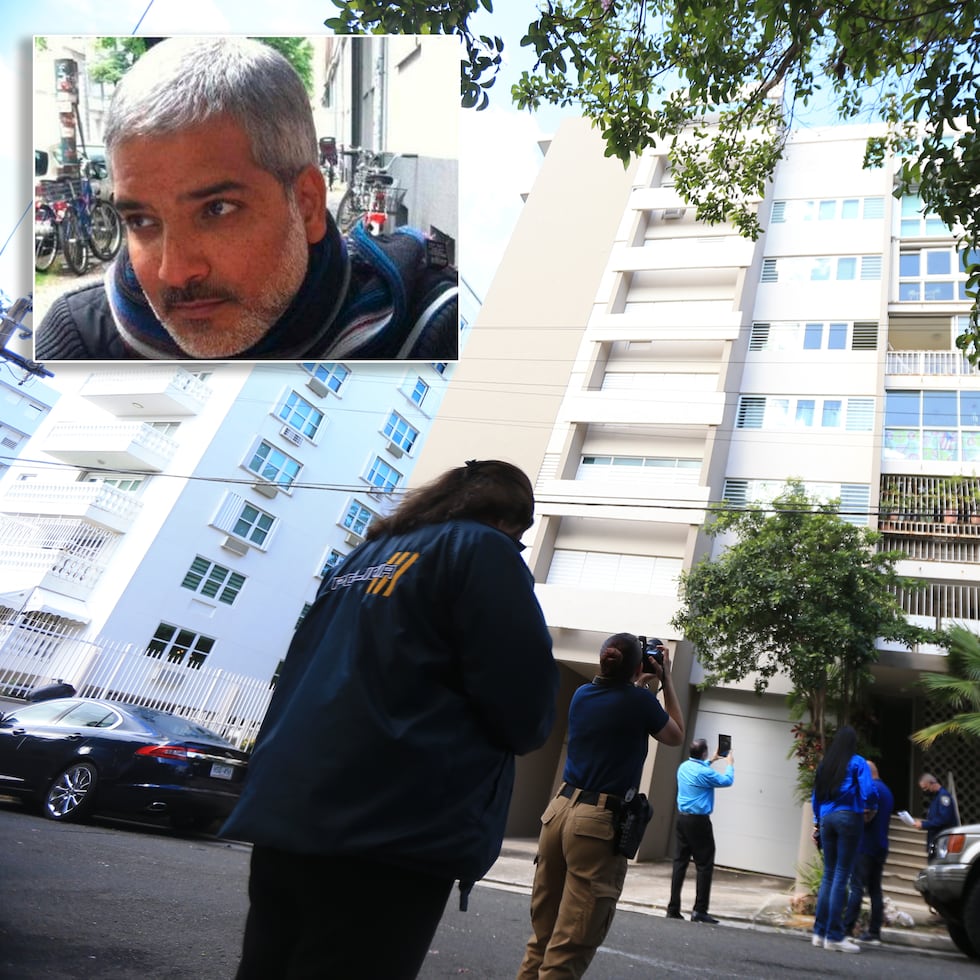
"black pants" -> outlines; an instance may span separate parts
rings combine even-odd
[[[676,827],[676,853],[673,863],[670,900],[666,911],[673,913],[680,913],[681,892],[689,863],[693,858],[697,872],[695,901],[693,907],[694,912],[708,913],[715,854],[715,844],[710,816],[706,815],[678,813]]]
[[[249,886],[250,905],[243,944],[243,954],[235,980],[414,980],[422,966],[454,882],[358,858],[299,855],[257,846],[253,848]]]

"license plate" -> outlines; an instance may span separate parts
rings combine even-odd
[[[213,763],[211,769],[210,774],[212,778],[217,778],[229,780],[233,779],[234,767],[225,764]]]

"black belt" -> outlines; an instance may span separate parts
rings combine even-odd
[[[574,801],[596,806],[603,806],[606,810],[617,811],[622,805],[622,800],[612,795],[596,791],[582,790],[565,783],[559,790],[558,795],[570,799],[575,797]]]

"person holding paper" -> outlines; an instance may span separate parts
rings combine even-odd
[[[955,804],[951,795],[931,773],[926,772],[919,777],[919,786],[922,791],[932,797],[927,815],[924,819],[916,819],[913,824],[919,829],[924,829],[927,833],[926,846],[928,854],[934,840],[940,831],[948,827],[955,826],[960,822]]]

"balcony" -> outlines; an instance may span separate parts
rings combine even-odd
[[[966,376],[974,378],[980,375],[980,366],[972,365],[966,357],[958,351],[942,350],[905,350],[901,351],[888,351],[886,358],[886,375],[902,377],[942,376],[946,377],[957,376]]]
[[[161,418],[197,415],[204,407],[212,392],[210,387],[194,375],[179,367],[163,366],[154,368],[97,371],[90,376],[80,390],[80,395],[119,418],[132,417]]]
[[[31,481],[22,481],[10,485],[0,501],[0,513],[61,516],[82,519],[120,533],[129,530],[142,508],[142,502],[132,494],[97,480],[84,483],[39,483]]]
[[[61,423],[53,427],[42,447],[43,451],[61,461],[83,469],[98,468],[127,471],[132,470],[160,472],[168,465],[178,446],[177,442],[147,424],[136,421],[113,424]]]
[[[64,549],[12,544],[0,544],[0,592],[9,592],[16,589],[40,587],[73,599],[85,599],[89,597],[104,572],[104,564],[100,561],[73,554]]]

